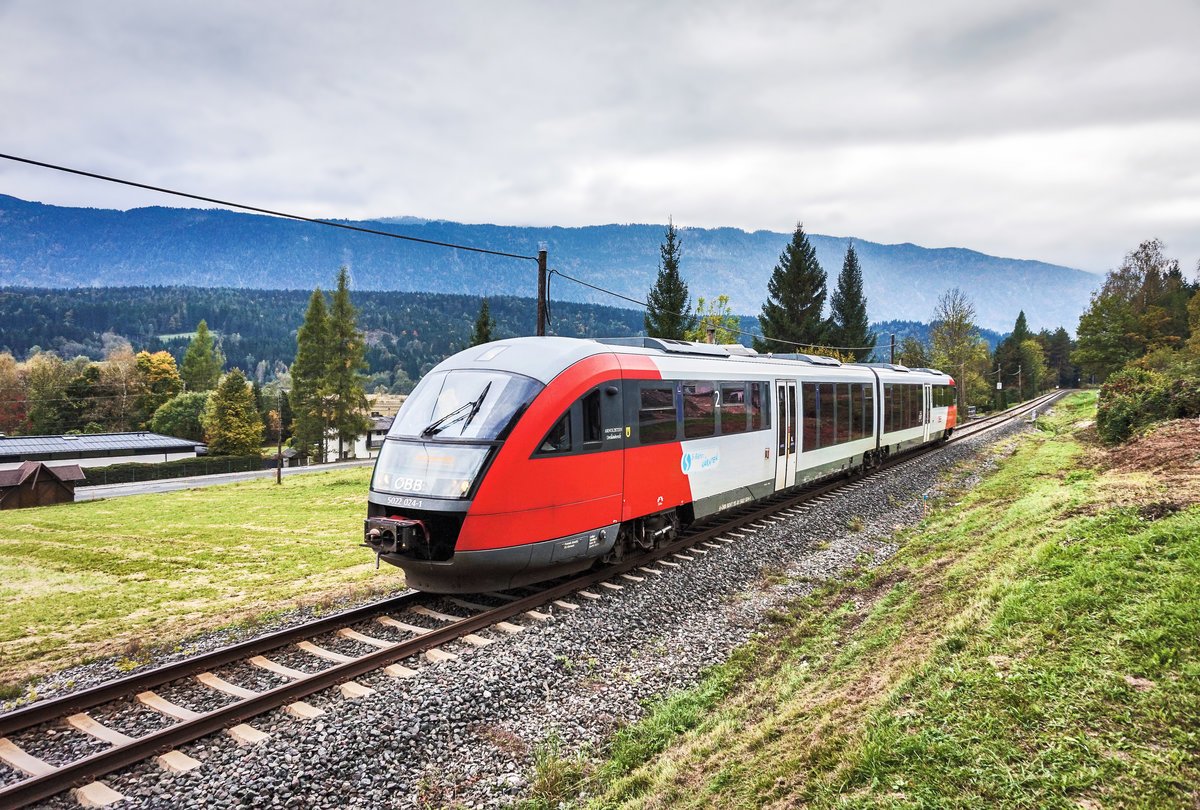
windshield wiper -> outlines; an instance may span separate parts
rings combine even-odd
[[[482,390],[478,398],[461,406],[433,422],[421,431],[421,436],[430,436],[443,430],[461,419],[465,418],[463,429],[467,427],[477,414],[491,386],[490,380]]]

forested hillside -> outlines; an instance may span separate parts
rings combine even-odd
[[[56,207],[0,195],[0,283],[7,286],[58,287],[179,285],[310,290],[326,281],[340,265],[348,266],[355,290],[392,290],[499,296],[530,296],[537,288],[534,262],[454,250],[283,219],[212,209],[143,208],[126,211]],[[961,287],[977,302],[979,326],[1006,329],[1023,309],[1033,329],[1075,324],[1099,278],[1081,271],[1034,261],[999,258],[960,248],[929,249],[910,244],[885,245],[855,238],[871,321],[894,319],[928,321],[937,298],[948,288]],[[529,256],[545,245],[552,268],[637,300],[643,300],[657,270],[664,225],[608,225],[573,228],[532,228],[405,219],[356,224],[419,238]],[[790,236],[768,231],[748,232],[733,228],[679,228],[682,251],[680,270],[694,297],[728,295],[733,312],[756,314],[766,296],[767,280]],[[620,300],[556,276],[550,295],[556,300],[613,305]],[[840,268],[849,238],[814,235],[810,238],[822,266],[832,279]]]
[[[296,353],[296,335],[311,291],[180,287],[122,287],[61,290],[31,289],[0,290],[0,352],[10,352],[21,360],[35,347],[53,351],[66,359],[82,354],[99,360],[109,346],[126,339],[135,351],[168,350],[181,362],[193,329],[203,319],[214,332],[228,367],[241,367],[253,381],[266,382],[291,365]],[[481,302],[478,296],[419,293],[355,292],[351,301],[360,310],[358,324],[367,336],[372,391],[379,387],[402,392],[434,364],[466,345]],[[554,334],[579,337],[633,335],[642,329],[642,312],[579,303],[555,303],[550,324]],[[536,311],[534,299],[503,296],[489,299],[498,338],[534,334]]]

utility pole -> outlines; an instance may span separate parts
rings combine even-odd
[[[890,363],[895,364],[895,358],[896,344],[895,335],[896,334],[892,333],[890,343]]]
[[[1024,401],[1023,398],[1022,380],[1021,371],[1022,369],[1019,363],[1018,370],[1018,402]]]
[[[283,391],[281,385],[278,390],[278,396],[276,422],[277,444],[277,449],[276,484],[282,484],[282,466],[283,462],[282,449],[282,411]]]
[[[997,411],[1001,410],[1001,390],[1002,386],[1001,367],[998,363],[996,373],[997,381],[996,379],[995,393],[996,409]]]
[[[538,254],[538,286],[537,309],[537,335],[543,337],[546,333],[547,307],[546,295],[547,275],[547,253],[546,249],[539,249]]]

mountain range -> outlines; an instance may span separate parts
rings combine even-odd
[[[271,289],[310,289],[327,284],[341,264],[348,267],[355,290],[530,296],[536,292],[536,262],[354,232],[301,221],[224,210],[151,207],[127,211],[53,206],[0,195],[0,286],[55,288],[174,285]],[[808,234],[833,289],[848,244],[853,243],[860,259],[870,320],[930,321],[938,296],[957,285],[974,301],[978,325],[999,331],[1009,331],[1022,309],[1032,329],[1064,327],[1072,333],[1101,277],[1083,271],[1037,261],[995,257],[962,248],[926,248],[911,244],[885,245],[861,239]],[[611,293],[641,302],[656,275],[665,225],[621,224],[569,228],[480,225],[400,217],[346,224],[420,239],[530,257],[545,247],[551,269],[611,292],[602,292],[553,274],[549,299],[629,306]],[[766,295],[767,280],[792,234],[724,228],[680,228],[682,271],[693,297],[728,295],[734,312],[756,315]]]

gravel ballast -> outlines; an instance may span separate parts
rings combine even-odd
[[[279,709],[250,722],[272,736],[266,742],[244,747],[222,732],[182,748],[203,766],[185,774],[169,774],[150,761],[108,776],[102,781],[128,797],[119,808],[232,807],[293,808],[499,806],[523,797],[535,748],[554,736],[563,753],[600,748],[615,729],[643,717],[643,703],[694,683],[706,667],[722,661],[766,622],[770,611],[867,561],[874,565],[895,554],[894,531],[922,520],[926,498],[939,498],[947,485],[939,482],[944,470],[956,469],[953,487],[971,486],[991,461],[982,450],[1027,428],[1021,420],[876,474],[862,485],[722,547],[656,575],[638,571],[644,582],[614,580],[623,590],[596,589],[600,600],[571,597],[578,611],[547,605],[548,622],[522,619],[523,633],[486,633],[495,643],[477,649],[461,643],[451,647],[460,659],[434,665],[422,660],[418,677],[397,680],[378,670],[357,680],[377,691],[366,698],[348,699],[332,688],[305,699],[326,713],[316,720],[301,720]],[[55,681],[85,685],[101,665],[60,673]],[[70,795],[61,794],[37,806],[45,808],[77,808]],[[216,634],[190,643],[194,650],[229,643]],[[122,731],[133,733],[140,712],[122,716]],[[293,654],[270,657],[298,666],[304,662]],[[302,619],[282,617],[270,629]],[[384,627],[372,634],[388,638]]]

